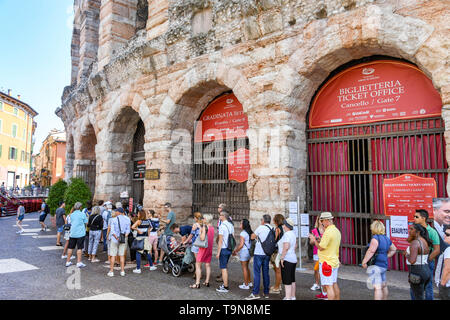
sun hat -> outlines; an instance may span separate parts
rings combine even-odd
[[[319,219],[322,220],[328,220],[333,219],[333,215],[329,212],[322,212]]]

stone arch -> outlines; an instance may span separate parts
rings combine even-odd
[[[97,138],[98,134],[96,130],[96,124],[87,116],[86,116],[78,120],[75,131],[77,139],[74,139],[74,149],[73,176],[82,178],[90,188],[94,199],[96,199],[96,183],[99,163],[97,161]]]
[[[136,101],[143,102],[142,96],[136,94],[124,93],[118,102],[129,103],[129,106],[114,107],[107,120],[108,125],[104,127],[100,133],[105,144],[98,150],[98,158],[102,164],[99,170],[97,182],[97,198],[105,200],[110,199],[119,200],[120,193],[126,191],[131,195],[132,190],[131,187],[132,177],[131,177],[133,144],[133,138],[139,121],[141,120],[145,123],[139,112],[139,106]],[[132,97],[139,97],[137,100]],[[146,133],[148,132],[146,127]]]
[[[289,160],[289,167],[293,169],[291,173],[292,178],[289,185],[291,198],[298,195],[305,197],[306,193],[306,156],[301,156],[307,154],[306,139],[306,118],[310,103],[315,93],[332,71],[353,60],[376,55],[381,55],[404,59],[414,63],[432,80],[435,87],[442,95],[444,107],[446,103],[442,89],[449,86],[443,80],[443,76],[436,70],[444,70],[445,59],[438,52],[427,49],[427,43],[438,41],[433,39],[435,27],[420,19],[402,16],[394,13],[388,8],[384,8],[374,5],[361,8],[337,15],[327,20],[319,20],[311,22],[298,37],[296,41],[300,47],[290,56],[288,63],[282,67],[274,83],[275,99],[291,115],[285,122],[289,132],[288,137],[284,142],[288,151]],[[305,199],[301,199],[301,208],[304,203]],[[428,52],[425,59],[423,51]]]
[[[243,106],[244,112],[252,105],[251,98],[253,94],[251,86],[245,76],[239,71],[223,64],[213,63],[206,63],[201,65],[197,65],[190,69],[187,73],[171,86],[167,95],[159,109],[159,117],[149,118],[153,133],[149,141],[146,151],[154,156],[150,168],[161,169],[161,179],[156,181],[146,181],[146,192],[149,199],[160,199],[156,206],[162,206],[166,201],[171,202],[176,211],[183,215],[180,220],[186,219],[190,215],[192,206],[192,191],[191,154],[188,154],[183,163],[172,163],[172,155],[180,147],[186,147],[186,150],[191,150],[191,140],[194,129],[194,123],[199,117],[201,113],[212,100],[221,94],[230,91],[234,93]],[[144,206],[154,206],[156,203],[144,202]]]

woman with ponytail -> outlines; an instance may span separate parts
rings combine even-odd
[[[432,243],[431,239],[429,238],[427,230],[419,224],[413,224],[409,226],[408,232],[409,234],[407,241],[411,244],[404,253],[406,257],[406,262],[409,267],[409,274],[408,278],[412,292],[413,300],[424,300],[425,288],[430,280],[431,278],[431,273],[427,265],[428,257]]]

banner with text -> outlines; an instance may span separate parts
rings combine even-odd
[[[352,67],[341,72],[325,84],[317,94],[312,103],[308,127],[313,128],[337,126],[401,119],[423,118],[441,115],[442,100],[439,94],[428,77],[414,65],[399,61],[381,60],[362,64]]]
[[[246,138],[248,127],[248,120],[247,116],[244,112],[241,104],[234,94],[227,94],[216,99],[204,110],[199,120],[196,124],[195,137],[195,142],[208,142],[216,140],[224,140],[238,138]]]
[[[240,148],[234,152],[228,153],[228,179],[233,180],[239,182],[243,182],[248,180],[248,175],[250,168],[250,151],[245,148]]]
[[[414,221],[415,209],[424,209],[428,211],[430,218],[433,218],[433,209],[432,202],[437,193],[436,188],[436,182],[434,178],[424,178],[410,174],[404,174],[395,178],[383,180],[383,194],[385,215],[391,217],[390,222],[390,237],[395,246],[400,250],[404,250],[410,245],[406,240],[408,237],[408,222]]]

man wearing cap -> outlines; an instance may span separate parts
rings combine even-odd
[[[319,218],[325,228],[325,232],[320,240],[316,239],[314,235],[310,234],[310,241],[318,248],[320,280],[327,293],[328,300],[340,300],[340,290],[337,283],[338,269],[340,264],[339,259],[339,249],[341,241],[341,234],[340,232],[333,223],[333,215],[329,212],[323,212]]]

